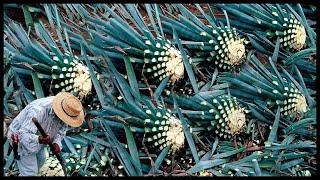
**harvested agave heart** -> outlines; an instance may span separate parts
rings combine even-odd
[[[305,45],[307,36],[306,31],[303,25],[295,18],[291,15],[290,19],[286,18],[284,18],[284,23],[281,25],[287,29],[282,32],[280,32],[276,31],[276,35],[282,37],[280,38],[280,42],[284,47],[288,47],[297,51],[301,50]]]
[[[79,95],[81,98],[90,94],[92,89],[92,83],[89,71],[87,67],[79,61],[77,56],[71,57],[70,53],[65,53],[64,59],[59,59],[57,56],[53,56],[53,60],[57,62],[58,65],[54,66],[52,66],[52,77],[53,81],[52,84],[53,88],[57,89],[61,91],[71,92],[75,95]]]
[[[202,103],[200,104],[210,107],[209,111],[208,112],[213,115],[213,120],[211,121],[211,125],[216,135],[225,139],[230,139],[238,134],[242,131],[242,129],[246,124],[246,120],[245,113],[248,111],[244,108],[240,107],[240,106],[236,98],[237,97],[231,97],[227,95],[221,95],[216,98],[212,99],[212,101],[209,106],[207,101],[200,102]]]
[[[157,37],[157,42],[154,47],[150,40],[146,40],[144,44],[148,45],[149,49],[144,50],[144,62],[146,63],[145,72],[154,80],[159,83],[167,77],[170,77],[169,82],[170,86],[174,84],[182,78],[184,74],[184,67],[181,55],[181,52],[174,47],[169,40],[166,40],[160,37]]]
[[[144,120],[145,124],[145,138],[146,144],[149,144],[151,148],[155,149],[156,151],[160,151],[167,146],[171,146],[169,152],[173,154],[181,150],[184,146],[185,138],[182,125],[179,119],[173,115],[169,109],[166,110],[159,106],[155,113],[150,110],[146,110],[146,112],[149,116],[149,118]]]
[[[221,69],[225,71],[229,71],[239,67],[241,64],[245,62],[245,56],[246,52],[245,45],[247,42],[244,38],[240,38],[240,37],[235,28],[232,28],[232,29],[227,26],[224,27],[216,27],[218,28],[212,30],[213,36],[216,37],[210,40],[209,39],[209,44],[215,45],[214,46],[214,50],[210,52],[211,57],[207,58],[209,61],[214,60],[215,66],[216,64],[219,69]]]

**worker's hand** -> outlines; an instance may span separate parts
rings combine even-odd
[[[43,137],[45,136],[39,136],[39,143],[42,144],[49,144],[51,140],[50,136],[48,134],[47,136]]]
[[[59,154],[61,150],[60,149],[59,145],[57,143],[53,143],[53,147],[52,151],[55,155]]]

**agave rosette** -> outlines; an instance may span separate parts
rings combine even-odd
[[[307,30],[297,12],[291,12],[294,11],[290,6],[275,4],[216,4],[216,6],[226,11],[231,15],[229,20],[231,25],[240,29],[246,32],[257,32],[266,35],[270,40],[275,40],[279,37],[280,41],[280,45],[285,49],[291,51],[299,51],[307,46],[307,36],[308,38]]]
[[[230,139],[241,133],[247,123],[246,115],[249,111],[238,102],[237,98],[229,95],[223,94],[225,92],[222,90],[218,90],[214,92],[217,94],[207,98],[199,97],[199,95],[191,96],[187,96],[181,95],[175,97],[180,107],[186,110],[186,114],[189,118],[193,125],[192,127],[198,127],[202,128],[206,130],[205,132],[213,133],[217,136],[222,139]],[[206,92],[210,94],[212,92]]]
[[[140,94],[139,89],[132,89],[132,86],[129,85],[115,68],[111,62],[112,61],[108,61],[110,69],[115,77],[114,81],[117,86],[120,93],[116,105],[108,105],[108,107],[104,107],[102,111],[110,116],[118,116],[122,118],[121,122],[130,127],[131,131],[138,133],[144,136],[142,142],[146,144],[148,148],[152,149],[153,152],[158,152],[162,150],[168,146],[170,146],[169,152],[175,153],[183,149],[184,145],[185,138],[181,122],[178,117],[173,114],[170,109],[164,107],[164,105],[159,102],[155,102],[147,96]]]
[[[283,73],[281,74],[279,73],[270,57],[269,60],[270,70],[268,70],[253,53],[249,58],[250,65],[246,65],[243,69],[239,74],[224,73],[218,78],[218,82],[227,82],[231,84],[230,91],[233,95],[241,98],[243,100],[249,102],[255,102],[260,104],[264,104],[274,110],[278,106],[280,106],[280,111],[282,116],[285,117],[300,118],[308,111],[311,101],[310,96],[306,90],[302,77],[300,80],[300,84],[282,67]],[[241,87],[242,91],[239,90]]]
[[[111,59],[116,62],[116,66],[120,68],[123,67],[119,63],[124,57],[128,58],[131,62],[136,63],[137,70],[139,77],[142,71],[149,81],[149,83],[158,85],[161,81],[167,77],[169,77],[169,84],[173,85],[183,78],[185,70],[180,51],[173,43],[160,32],[159,27],[155,26],[151,27],[148,26],[136,6],[132,4],[127,4],[123,5],[119,4],[112,7],[105,6],[103,7],[107,10],[105,14],[96,14],[92,12],[91,15],[87,14],[87,23],[89,27],[85,30],[90,34],[90,38],[88,41],[88,47],[92,48],[92,53],[100,55],[106,55]],[[72,37],[71,39],[76,44],[80,43],[76,38]],[[154,36],[152,30],[156,32]],[[103,19],[108,16],[107,20]],[[151,14],[149,17],[153,18]]]
[[[44,80],[46,89],[50,89],[50,85],[54,93],[65,91],[73,93],[81,97],[86,96],[92,92],[92,84],[90,74],[87,67],[83,63],[79,61],[78,57],[71,54],[69,50],[65,49],[65,53],[61,52],[57,45],[44,27],[42,23],[35,24],[36,31],[38,36],[36,37],[43,40],[43,44],[42,44],[34,39],[29,37],[26,31],[19,24],[13,23],[5,27],[5,32],[8,38],[4,42],[6,50],[10,52],[12,69],[17,73],[21,75],[32,75],[33,78]],[[46,45],[48,48],[42,45]]]
[[[174,28],[180,38],[187,41],[184,43],[189,50],[194,54],[192,58],[192,62],[200,62],[206,60],[211,62],[222,71],[231,71],[239,69],[241,65],[245,62],[246,58],[246,50],[245,45],[248,41],[241,37],[235,28],[228,26],[224,25],[220,22],[214,20],[214,18],[204,13],[201,7],[197,5],[197,7],[205,18],[200,19],[182,5],[178,4],[177,6],[181,12],[176,19],[174,16],[173,18],[161,15],[164,31],[172,34],[172,29]],[[202,20],[208,21],[208,25],[203,23]]]
[[[130,106],[136,106],[135,108],[139,107],[136,105],[127,105],[121,100],[116,107],[112,107],[104,108],[104,112],[108,113],[110,115],[114,116],[116,115],[121,117],[121,119],[125,119],[126,124],[130,126],[132,131],[144,135],[143,141],[151,151],[149,152],[158,152],[164,149],[165,147],[170,146],[169,152],[174,154],[184,148],[185,138],[181,122],[176,116],[172,114],[171,110],[164,108],[160,105],[157,107],[153,107],[150,100],[146,99],[145,100],[148,104],[143,106],[145,107],[134,110],[129,111]],[[139,113],[136,111],[140,111]],[[113,109],[116,108],[117,110]]]

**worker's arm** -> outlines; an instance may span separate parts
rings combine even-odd
[[[60,151],[62,148],[62,144],[61,142],[64,137],[65,137],[67,129],[67,124],[66,124],[62,122],[62,123],[57,133],[53,138],[53,143],[55,143],[59,145]]]
[[[44,117],[44,113],[40,110],[32,108],[29,108],[27,112],[25,118],[25,119],[22,124],[20,129],[18,130],[20,137],[21,140],[20,141],[21,145],[26,152],[28,154],[33,153],[37,151],[40,144],[39,143],[39,135],[36,134],[38,130],[32,121],[32,118],[35,117],[39,122],[41,125],[41,121],[42,123]]]

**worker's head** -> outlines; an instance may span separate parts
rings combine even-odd
[[[68,125],[72,127],[77,127],[81,126],[84,120],[84,113],[81,101],[70,93],[64,92],[60,92],[54,97],[53,104],[53,109],[56,115],[64,122]]]

